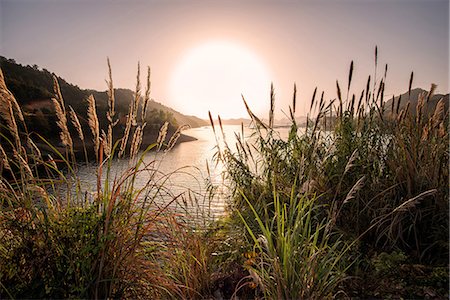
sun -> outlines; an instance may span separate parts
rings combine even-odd
[[[169,85],[169,103],[176,109],[185,114],[206,118],[208,111],[215,115],[219,114],[223,118],[231,118],[248,117],[241,95],[243,95],[251,108],[255,113],[260,114],[269,109],[269,94],[271,79],[270,71],[256,53],[236,43],[225,41],[211,41],[193,48],[186,52],[174,69]]]

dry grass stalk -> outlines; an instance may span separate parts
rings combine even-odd
[[[136,115],[138,110],[140,98],[140,88],[141,90],[140,81],[140,65],[138,62],[137,80],[136,84],[136,88],[134,96],[134,100],[131,101],[129,108],[129,112],[127,116],[127,120],[125,129],[121,142],[119,153],[119,157],[122,157],[124,154],[126,149],[129,136],[129,135],[131,131],[131,127],[137,125],[136,119]]]
[[[166,152],[171,150],[176,144],[177,141],[181,135],[181,131],[187,129],[191,127],[188,125],[181,125],[183,126],[179,126],[174,134],[173,134],[168,143],[167,149],[165,150]]]
[[[36,156],[38,158],[42,158],[42,156],[41,152],[37,146],[31,138],[27,137],[27,141],[29,146],[32,150]]]
[[[134,132],[131,144],[130,153],[130,158],[132,159],[136,156],[140,149],[141,143],[142,145],[143,131],[144,127],[138,126]]]
[[[148,105],[148,103],[150,99],[151,83],[150,78],[151,74],[151,70],[150,67],[147,67],[147,82],[144,99],[143,101],[141,113],[141,122],[144,123],[145,121]]]
[[[84,141],[84,136],[82,128],[79,120],[77,115],[71,106],[69,104],[69,113],[73,126],[74,126],[81,141]]]
[[[126,148],[128,140],[129,135],[131,130],[132,122],[132,116],[130,111],[129,114],[127,116],[127,120],[125,129],[121,142],[119,153],[119,157],[121,157],[124,155]],[[130,109],[131,111],[132,104],[130,104]]]
[[[421,200],[426,197],[431,196],[437,193],[437,189],[433,189],[426,191],[404,202],[392,211],[392,213],[400,212],[404,212],[415,207],[420,201]]]
[[[0,144],[0,161],[1,161],[4,168],[10,171],[11,171],[11,167],[8,160],[8,157],[5,152],[2,146]]]
[[[140,93],[141,89],[140,80],[140,64],[138,63],[137,77],[136,80],[136,89],[134,95],[134,100],[132,103],[132,108],[130,112],[132,119],[132,125],[135,126],[137,125],[136,116],[138,112],[139,105],[141,96]]]
[[[0,116],[6,121],[7,127],[10,131],[15,141],[17,150],[22,148],[18,128],[14,115],[12,104],[6,97],[1,97],[0,100]],[[3,94],[3,92],[1,96],[5,95]]]
[[[66,112],[63,98],[60,89],[58,81],[55,75],[53,75],[54,91],[57,98],[51,98],[54,105],[57,118],[58,119],[57,124],[61,131],[60,138],[63,144],[71,150],[73,145],[71,136],[68,129],[67,124]]]
[[[247,111],[249,115],[252,119],[253,122],[254,120],[255,125],[258,126],[262,127],[264,129],[268,129],[268,126],[264,123],[252,112],[245,99],[243,95],[241,95],[242,98]]]
[[[161,151],[160,150],[166,138],[168,127],[169,123],[166,121],[160,129],[159,134],[157,140],[157,151]]]
[[[442,120],[443,120],[445,111],[445,103],[444,98],[441,98],[437,104],[433,115],[432,118],[433,127],[437,127]]]
[[[437,85],[433,83],[432,82],[430,90],[427,95],[426,103],[430,103],[429,102],[433,96],[437,87]]]
[[[31,178],[33,178],[33,174],[29,165],[28,166],[28,162],[22,157],[22,155],[18,153],[14,148],[13,150],[14,156],[15,156],[19,163],[19,167],[20,165],[21,169],[24,169],[26,174],[27,175]]]
[[[294,117],[296,110],[296,101],[297,89],[296,84],[294,84],[294,88],[292,102],[292,114]]]
[[[416,109],[416,120],[418,124],[420,123],[426,99],[425,98],[426,94],[424,93],[420,93],[418,97],[418,99]]]
[[[14,96],[9,90],[6,85],[3,73],[0,67],[0,91],[1,95],[0,97],[7,99],[11,102],[14,109],[20,121],[24,122],[24,119],[22,111],[17,101]]]
[[[63,99],[60,88],[57,77],[53,74],[53,86],[54,92],[56,96],[56,99],[59,101],[62,108],[65,114],[65,109],[63,101]]]
[[[364,174],[364,176],[360,178],[350,190],[346,196],[346,197],[344,200],[342,205],[343,205],[347,203],[351,200],[355,198],[356,194],[359,190],[361,190],[364,185],[364,182],[366,177]]]
[[[57,124],[61,131],[60,134],[60,138],[63,145],[67,147],[72,148],[72,139],[70,135],[69,131],[67,127],[67,120],[63,107],[61,106],[61,102],[54,98],[52,98],[53,105],[54,105],[57,118]]]
[[[274,119],[275,101],[275,95],[274,90],[273,83],[271,83],[270,96],[270,102],[269,119],[269,128],[273,128],[274,123]]]
[[[53,170],[58,170],[57,164],[56,163],[52,156],[49,153],[48,155],[48,159],[47,163],[48,163],[55,169]]]
[[[100,140],[103,146],[103,149],[105,156],[109,156],[111,152],[111,148],[109,146],[108,142],[108,138],[104,130],[101,130],[101,135]]]
[[[108,89],[107,94],[108,92],[108,104],[109,110],[107,113],[108,122],[113,123],[113,118],[115,115],[115,101],[113,83],[112,75],[112,71],[109,58],[107,58],[108,72],[109,80],[107,80]]]
[[[92,133],[94,145],[95,153],[98,160],[98,153],[100,145],[100,131],[98,119],[96,111],[96,104],[94,96],[92,94],[87,98],[88,106],[88,110],[87,114],[88,116],[88,123]]]

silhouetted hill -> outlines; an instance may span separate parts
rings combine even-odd
[[[29,106],[45,108],[49,112],[53,111],[53,107],[46,107],[48,101],[53,95],[53,86],[52,73],[45,69],[40,70],[37,65],[29,66],[24,66],[15,62],[13,59],[9,59],[0,56],[0,66],[3,71],[6,83],[11,92],[13,93],[21,106],[28,110]],[[107,104],[107,95],[106,91],[87,90],[71,84],[57,75],[63,97],[66,105],[71,105],[78,114],[85,116],[86,106],[85,100],[89,94],[93,94],[96,99],[99,116],[101,120],[106,116]],[[149,103],[148,111],[162,111],[173,126],[188,124],[192,127],[204,126],[208,124],[206,121],[194,116],[187,116],[173,109],[151,99]],[[116,106],[119,114],[126,115],[128,111],[128,107],[134,96],[134,92],[128,89],[115,89]],[[147,121],[151,123],[152,119]]]
[[[385,110],[384,115],[391,117],[392,111],[397,112],[397,105],[399,113],[402,109],[405,109],[409,101],[410,105],[408,110],[414,117],[416,114],[416,109],[419,97],[422,94],[424,94],[426,100],[429,91],[419,88],[411,89],[411,93],[406,92],[403,94],[385,102],[384,106]],[[445,104],[445,110],[448,111],[449,103],[449,94],[444,95],[442,94],[434,94],[429,100],[424,107],[424,113],[433,113],[437,103],[442,98],[444,98]],[[398,103],[400,98],[400,104]]]

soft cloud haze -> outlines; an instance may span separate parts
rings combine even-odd
[[[107,76],[106,57],[111,59],[116,87],[134,88],[137,61],[152,68],[152,97],[183,112],[183,102],[171,98],[171,83],[176,69],[187,52],[196,47],[211,40],[225,40],[239,45],[254,53],[272,76],[278,98],[277,107],[287,110],[293,84],[297,82],[299,93],[299,114],[305,114],[315,85],[325,92],[326,98],[335,98],[335,82],[337,78],[345,86],[350,62],[355,60],[355,93],[364,87],[368,75],[373,73],[373,53],[376,44],[379,49],[380,75],[385,62],[389,64],[386,98],[407,90],[411,70],[415,75],[414,86],[428,88],[432,82],[438,84],[438,92],[448,92],[449,36],[449,1],[207,1],[43,1],[1,0],[0,54],[24,64],[35,64],[55,72],[67,80],[84,88],[105,89],[104,80]],[[236,116],[244,116],[244,109],[238,96],[229,103],[235,106]],[[264,86],[267,100],[257,108],[261,110],[268,104],[269,86]],[[198,111],[197,115],[206,119],[207,111]],[[212,113],[221,113],[211,106]]]

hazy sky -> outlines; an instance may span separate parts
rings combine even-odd
[[[411,71],[415,73],[413,86],[427,88],[433,83],[438,84],[438,92],[448,93],[449,86],[449,2],[429,0],[381,1],[370,0],[352,1],[264,1],[169,1],[55,0],[0,0],[0,54],[24,64],[36,64],[56,73],[68,81],[81,87],[105,90],[107,73],[106,56],[111,58],[115,87],[134,88],[137,62],[152,68],[152,98],[181,111],[207,118],[206,106],[214,114],[221,113],[224,117],[245,116],[239,93],[244,93],[258,113],[267,108],[269,100],[269,81],[273,81],[277,97],[277,107],[286,111],[290,102],[293,83],[297,83],[299,94],[299,114],[305,114],[315,86],[324,91],[326,98],[336,98],[336,79],[345,87],[351,59],[355,61],[354,92],[358,93],[364,88],[368,75],[373,73],[375,44],[379,50],[380,75],[386,62],[389,66],[386,97],[406,91]],[[223,58],[223,63],[207,69],[207,64]],[[245,90],[247,82],[252,88],[260,90],[260,94]],[[200,70],[214,70],[210,76],[200,75]],[[230,47],[215,47],[219,43]]]

